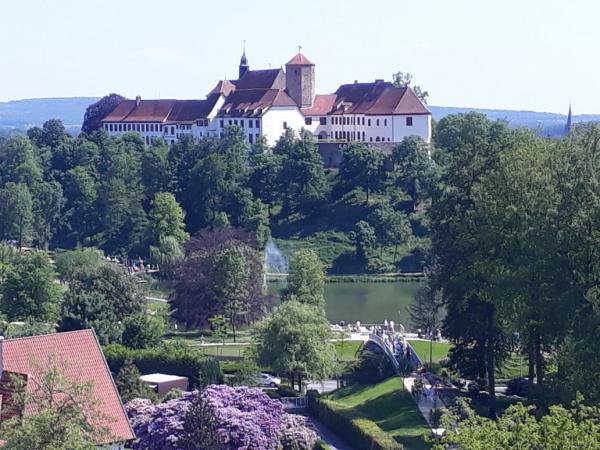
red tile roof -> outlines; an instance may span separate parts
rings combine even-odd
[[[98,444],[104,444],[128,441],[135,438],[100,346],[93,330],[80,330],[49,335],[3,340],[3,367],[4,371],[22,374],[28,377],[41,378],[41,369],[49,364],[57,364],[66,378],[78,383],[93,382],[92,394],[98,402],[96,408],[105,416],[109,418],[108,423],[101,424],[109,429],[110,435],[104,437]],[[3,411],[7,406],[3,403],[2,407]],[[33,411],[25,411],[27,415]]]
[[[215,93],[208,96],[206,100],[173,100],[169,99],[151,100],[124,100],[108,115],[103,120],[103,122],[156,122],[187,121],[191,122],[200,118],[206,118],[213,108],[220,95]]]
[[[313,63],[308,60],[305,56],[300,53],[299,53],[291,59],[286,65],[314,65]]]
[[[327,94],[323,95],[316,95],[313,103],[312,107],[301,109],[302,113],[306,116],[310,116],[325,115],[329,114],[332,110],[335,104],[337,97],[335,94]]]
[[[225,95],[226,96],[233,90],[235,89],[235,86],[231,81],[227,80],[220,80],[215,87],[209,92],[209,96],[216,93]]]

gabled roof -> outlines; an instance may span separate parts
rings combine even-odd
[[[285,76],[282,69],[267,69],[265,70],[248,70],[240,79],[231,81],[236,86],[236,90],[249,89],[285,89]]]
[[[295,102],[282,90],[276,89],[251,89],[237,90],[237,89],[228,95],[218,114],[221,117],[259,117],[272,106],[297,106]]]
[[[302,109],[301,112],[306,116],[326,115],[331,112],[335,104],[337,97],[335,94],[326,94],[324,95],[316,95],[311,107]]]
[[[92,329],[13,339],[3,340],[3,374],[0,384],[5,387],[7,371],[28,378],[27,388],[31,390],[34,386],[33,380],[42,378],[44,368],[51,364],[58,366],[64,376],[70,381],[80,383],[93,382],[92,395],[97,402],[96,409],[109,419],[105,424],[101,419],[99,424],[108,428],[110,436],[102,436],[102,442],[96,442],[100,445],[110,443],[128,441],[135,438],[100,346]],[[11,412],[10,407],[3,398],[2,411]],[[23,414],[35,414],[35,411],[26,410]]]
[[[307,59],[303,54],[299,53],[298,54],[294,56],[291,60],[286,63],[286,65],[315,65]]]
[[[209,92],[209,96],[216,93],[225,95],[226,96],[233,90],[235,89],[235,86],[231,81],[227,80],[220,80],[214,88]]]
[[[165,99],[155,100],[124,100],[108,115],[101,122],[156,122],[193,121],[197,119],[204,118],[211,112],[220,95],[215,93],[210,95],[204,100],[169,100]]]
[[[357,83],[341,85],[335,93],[336,97],[335,104],[330,114],[354,114],[377,115],[412,114],[416,115],[423,114],[432,114],[410,88],[398,88],[393,86],[392,83],[381,81],[376,81],[371,83]]]

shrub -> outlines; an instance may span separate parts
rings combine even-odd
[[[122,401],[124,403],[137,398],[143,398],[148,399],[154,402],[158,399],[156,395],[140,378],[140,373],[136,366],[132,362],[128,360],[123,365],[115,378],[115,383]]]
[[[336,404],[331,401],[317,397],[314,393],[307,393],[309,401],[308,405],[312,413],[330,429],[342,437],[355,448],[375,450],[400,450],[404,447],[395,441],[392,436],[382,430],[375,422],[358,416],[352,410]]]
[[[394,369],[392,364],[386,356],[386,355],[381,352],[376,352],[364,349],[360,354],[359,358],[351,367],[351,377],[353,381],[361,383],[375,383],[388,378],[394,375]]]
[[[149,348],[158,346],[162,340],[164,333],[164,322],[159,318],[143,314],[128,317],[124,321],[124,326],[122,338],[122,343],[129,348],[138,349]]]
[[[126,360],[131,360],[142,374],[161,373],[184,376],[188,377],[191,389],[211,384],[223,383],[223,376],[218,363],[213,357],[205,356],[197,349],[183,345],[171,344],[149,349],[130,349],[121,345],[112,344],[103,348],[108,365],[113,373],[118,373]]]

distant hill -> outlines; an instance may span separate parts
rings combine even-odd
[[[7,134],[24,131],[33,126],[40,126],[47,120],[54,118],[61,119],[69,131],[76,134],[80,129],[85,111],[88,105],[97,101],[97,97],[74,97],[70,98],[54,98],[28,99],[6,102],[0,102],[0,134]],[[554,113],[495,109],[482,109],[462,107],[452,107],[430,106],[434,119],[438,120],[447,115],[472,111],[480,112],[492,119],[504,119],[512,126],[522,126],[538,130],[542,135],[557,135],[563,131],[567,115]],[[591,115],[573,115],[573,122],[600,121],[600,113]]]

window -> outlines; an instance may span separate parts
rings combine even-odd
[[[248,135],[249,143],[252,144],[253,144],[253,135],[251,134]]]
[[[362,124],[364,127],[365,123],[365,119],[363,115],[362,120]]]
[[[235,123],[233,124],[237,126],[238,124],[237,120],[232,121]]]
[[[312,125],[312,118],[310,117],[306,117],[305,120],[305,125]]]
[[[260,123],[258,119],[255,121],[255,128],[260,129]]]
[[[240,120],[240,126],[243,127],[244,127],[244,121],[242,120]]]
[[[373,140],[372,136],[371,138],[370,136],[370,142],[374,141]]]
[[[368,125],[370,128],[371,124],[371,119],[368,119]]]
[[[258,141],[260,136],[259,133],[256,133],[255,136],[256,141]]]
[[[380,121],[378,118],[376,121],[376,126],[379,126],[380,125]]]
[[[379,142],[380,140],[379,136],[376,137],[376,142]]]
[[[175,133],[174,128],[175,127],[171,127],[171,135],[173,135]]]
[[[362,141],[365,141],[365,133],[363,130],[362,135]]]
[[[384,126],[387,126],[387,119],[384,119]]]
[[[327,125],[327,117],[320,117],[320,125]]]
[[[228,119],[228,124],[231,125],[233,124],[231,123],[233,123],[231,119],[229,121]]]
[[[224,120],[221,119],[220,122],[220,127],[223,128],[224,126]]]
[[[287,124],[288,123],[284,121],[283,124],[283,129],[287,129],[288,128]]]
[[[406,117],[406,126],[413,126],[413,118],[411,117]]]

